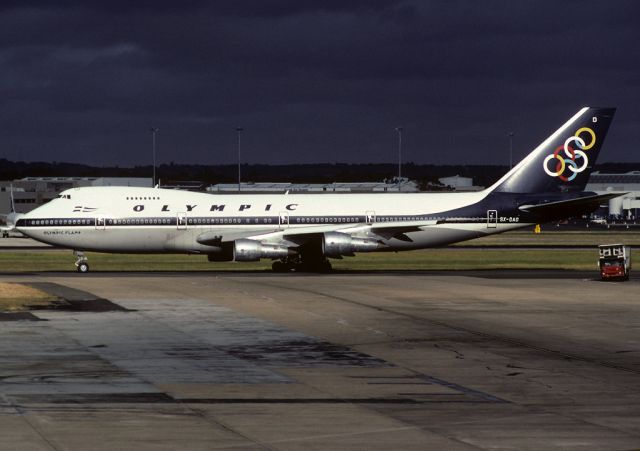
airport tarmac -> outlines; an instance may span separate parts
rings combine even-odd
[[[510,449],[636,449],[640,447],[640,278],[623,283],[599,282],[587,273],[563,272],[442,272],[303,275],[234,273],[18,274],[0,276],[0,280],[32,284],[69,301],[64,308],[0,317],[0,450],[199,450],[222,449],[317,450]]]

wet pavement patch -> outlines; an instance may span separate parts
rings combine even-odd
[[[310,340],[271,342],[267,343],[226,347],[221,347],[224,351],[237,358],[252,361],[261,365],[277,367],[305,367],[328,366],[377,367],[393,365],[381,359],[345,347],[322,341]]]
[[[57,301],[45,306],[31,306],[31,310],[49,310],[75,312],[91,312],[95,313],[106,312],[131,312],[136,310],[131,310],[114,303],[106,299],[91,299],[87,300],[63,300]]]
[[[38,394],[34,395],[24,394],[7,396],[15,403],[20,404],[43,403],[52,404],[76,404],[109,403],[134,403],[138,404],[159,403],[173,403],[177,401],[166,393],[106,393],[104,394]]]
[[[250,397],[234,398],[181,398],[177,399],[165,393],[106,393],[104,394],[23,394],[6,396],[7,400],[6,406],[26,406],[34,404],[77,404],[81,405],[100,404],[200,404],[208,405],[219,404],[394,404],[398,405],[407,404],[411,405],[453,403],[478,403],[483,401],[468,399],[460,399],[461,395],[453,395],[439,396],[434,394],[410,397],[381,397],[347,398],[334,397],[324,398],[254,398]]]
[[[98,298],[93,294],[85,291],[79,290],[55,283],[47,282],[30,282],[23,284],[40,290],[62,299],[69,301],[93,300]]]
[[[100,298],[89,292],[79,290],[58,284],[47,282],[32,282],[24,284],[36,288],[58,298],[58,300],[46,305],[41,306],[37,305],[29,306],[30,310],[49,310],[73,312],[92,312],[96,313],[103,312],[130,312],[135,310],[128,309],[112,302],[106,299]]]
[[[403,406],[453,403],[476,404],[505,402],[491,395],[424,374],[396,375],[401,371],[391,363],[347,346],[335,344],[268,321],[196,299],[170,299],[118,300],[119,304],[76,290],[69,300],[55,301],[54,306],[31,313],[25,312],[15,318],[49,321],[41,323],[14,322],[3,324],[0,346],[4,376],[0,373],[0,398],[7,399],[4,409],[38,409],[50,404],[55,409],[120,409],[127,404],[147,406],[152,409],[181,404],[210,405],[292,404],[309,405],[367,404],[375,408],[385,405]],[[361,378],[354,383],[355,392],[323,390],[280,387],[274,392],[265,389],[266,384],[303,384],[307,371],[286,371],[287,368],[300,369],[366,368],[347,377]],[[234,384],[231,392],[219,390],[219,384]],[[242,391],[241,384],[255,384],[259,389]],[[58,296],[62,295],[60,286],[54,286]]]
[[[0,322],[7,321],[48,321],[45,319],[41,319],[29,312],[0,312]]]
[[[418,404],[423,404],[424,401],[405,398],[198,398],[194,399],[190,398],[184,398],[179,401],[189,404],[346,404]]]

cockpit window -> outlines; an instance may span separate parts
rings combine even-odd
[[[60,194],[56,197],[58,198],[67,199],[71,199],[71,196],[68,194]]]

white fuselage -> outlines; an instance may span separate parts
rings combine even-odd
[[[406,250],[442,245],[521,227],[527,224],[516,223],[488,222],[485,214],[473,222],[436,224],[444,217],[440,213],[474,204],[486,196],[486,192],[468,193],[395,193],[373,194],[251,194],[223,195],[163,189],[128,187],[87,187],[67,190],[57,198],[24,216],[24,226],[18,229],[32,238],[52,245],[79,250],[130,253],[212,253],[217,250],[209,244],[201,244],[198,239],[205,234],[218,233],[223,237],[247,238],[276,243],[286,241],[289,234],[320,233],[327,231],[344,231],[351,234],[366,234],[370,224],[428,224],[406,233],[401,239],[390,236],[382,241],[384,250]]]

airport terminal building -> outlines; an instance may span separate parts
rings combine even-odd
[[[403,177],[399,182],[395,179],[390,181],[376,182],[338,182],[322,184],[306,183],[282,183],[278,182],[266,183],[257,183],[249,182],[240,184],[240,191],[244,193],[277,193],[294,192],[317,193],[354,193],[377,192],[419,192],[417,183]],[[217,193],[237,193],[239,187],[237,183],[226,183],[213,185],[206,188],[206,192]]]
[[[622,192],[627,193],[623,196],[616,198],[610,200],[607,207],[607,213],[609,217],[615,219],[636,220],[640,211],[640,171],[632,171],[620,174],[602,173],[595,171],[591,175],[585,190],[603,194],[611,192]]]
[[[30,211],[56,197],[61,192],[67,189],[78,187],[99,186],[127,186],[152,187],[152,178],[102,177],[26,177],[11,181],[0,181],[0,213],[9,212],[11,207],[11,190],[13,195],[16,212],[25,213]]]

